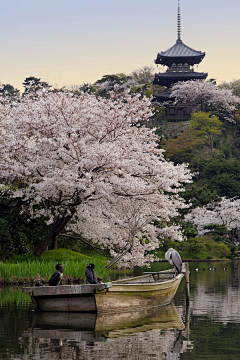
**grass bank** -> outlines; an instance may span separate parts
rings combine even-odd
[[[32,284],[38,273],[44,283],[47,283],[53,273],[54,273],[56,264],[61,263],[65,264],[64,269],[64,277],[63,284],[81,284],[85,282],[85,271],[86,267],[90,262],[95,264],[95,270],[98,276],[104,281],[108,281],[110,270],[105,270],[107,260],[97,255],[88,256],[74,251],[63,249],[59,249],[55,250],[51,250],[44,252],[41,258],[37,259],[33,257],[17,256],[7,262],[0,262],[0,285],[26,285]]]

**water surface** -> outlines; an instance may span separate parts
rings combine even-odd
[[[42,314],[35,314],[29,295],[22,293],[18,290],[8,289],[0,290],[0,359],[112,359],[160,359],[173,360],[182,359],[186,360],[207,359],[234,360],[240,358],[240,299],[239,276],[240,267],[237,262],[215,263],[190,263],[190,308],[186,308],[184,280],[182,282],[175,298],[174,303],[164,309],[150,309],[129,314],[108,316],[101,316],[94,314],[72,314],[66,313]],[[170,266],[167,263],[153,264],[153,272]],[[121,272],[111,277],[133,275]],[[134,275],[139,275],[141,270],[135,268]],[[193,270],[198,267],[198,271]]]

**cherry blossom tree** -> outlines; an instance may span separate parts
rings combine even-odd
[[[223,197],[220,202],[213,202],[206,205],[202,207],[198,207],[194,209],[189,213],[185,216],[185,220],[194,222],[198,227],[198,231],[199,235],[202,235],[209,230],[204,230],[204,226],[211,224],[225,224],[229,232],[234,229],[240,229],[240,199],[233,198],[229,199]]]
[[[221,88],[210,82],[202,80],[189,80],[191,81],[179,82],[172,86],[171,97],[175,99],[174,102],[175,104],[180,103],[185,106],[189,108],[191,112],[196,112],[201,111],[206,112],[210,111],[220,116],[221,115],[228,120],[233,120],[233,114],[236,108],[240,103],[240,98],[234,95],[230,89]]]
[[[53,239],[63,231],[82,234],[96,243],[110,250],[113,256],[130,246],[129,251],[121,261],[141,265],[152,260],[152,256],[146,257],[144,253],[159,247],[158,236],[167,236],[181,240],[181,235],[177,226],[167,226],[169,218],[177,214],[177,210],[185,205],[178,195],[183,189],[184,183],[191,181],[191,175],[186,165],[175,165],[164,159],[163,150],[158,148],[154,131],[147,128],[138,126],[139,121],[147,121],[152,114],[149,100],[127,94],[122,97],[113,92],[110,99],[99,98],[86,92],[76,96],[66,91],[49,91],[44,89],[35,94],[27,94],[18,101],[10,103],[0,103],[0,162],[2,183],[13,197],[22,197],[32,217],[44,216],[52,227],[36,251],[35,256],[39,257]],[[163,224],[162,228],[154,227],[152,219],[160,219]]]

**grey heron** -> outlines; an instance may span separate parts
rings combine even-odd
[[[165,254],[165,258],[166,258],[172,266],[173,264],[177,272],[177,274],[180,274],[182,271],[182,261],[181,257],[178,252],[178,251],[172,248],[170,248]]]

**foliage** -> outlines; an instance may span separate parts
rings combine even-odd
[[[185,206],[177,194],[183,190],[183,184],[190,181],[191,175],[185,165],[175,166],[164,159],[163,150],[158,148],[156,136],[152,130],[137,126],[140,121],[146,121],[152,115],[148,99],[126,94],[122,97],[113,92],[110,99],[98,98],[87,93],[76,96],[66,91],[49,92],[45,89],[34,96],[27,94],[13,107],[8,104],[2,104],[0,134],[2,179],[6,185],[14,182],[18,186],[14,188],[4,187],[14,197],[21,197],[26,204],[25,208],[33,218],[44,216],[52,227],[35,253],[38,257],[53,239],[65,229],[72,233],[82,234],[87,238],[110,250],[113,257],[126,246],[132,245],[131,252],[123,258],[123,266],[141,265],[153,260],[153,256],[145,256],[147,252],[159,247],[159,237],[170,236],[180,240],[181,236],[176,225],[157,228],[150,221],[155,218],[168,222],[172,216],[177,215],[177,210]]]
[[[217,242],[210,236],[200,236],[191,238],[187,241],[182,242],[179,244],[173,243],[173,247],[177,248],[183,259],[205,259],[205,260],[209,259],[228,258],[231,256],[231,252],[228,246],[223,242]]]
[[[189,162],[195,150],[196,149],[202,146],[204,142],[203,139],[199,138],[196,133],[191,128],[187,128],[175,139],[162,140],[162,146],[165,150],[165,156],[172,161],[177,164],[178,163]]]
[[[181,222],[182,227],[183,231],[183,235],[188,239],[190,238],[194,238],[197,237],[198,234],[197,227],[195,224],[189,221],[187,222]]]
[[[183,249],[188,252],[190,257],[198,259],[199,257],[199,253],[201,252],[205,252],[208,250],[207,247],[205,240],[203,237],[195,237],[190,239],[189,239],[187,243],[184,244],[184,248]]]
[[[48,231],[48,227],[42,218],[34,219],[29,219],[30,215],[29,213],[20,214],[23,204],[22,200],[19,198],[12,198],[0,192],[0,258],[6,259],[10,257],[14,254],[21,254],[25,255],[31,253],[38,244],[42,241],[44,234]]]
[[[44,89],[48,89],[52,86],[45,82],[41,81],[41,78],[37,78],[33,76],[29,76],[31,77],[27,77],[22,84],[23,84],[24,90],[24,94],[31,93],[35,93],[41,89],[46,88]]]
[[[240,198],[240,161],[231,159],[229,160],[222,159],[222,160],[217,159],[213,159],[207,163],[204,169],[205,181],[206,186],[212,191],[216,191],[219,196],[224,197],[231,198],[236,196]]]
[[[190,125],[193,130],[196,137],[199,136],[204,139],[204,141],[211,150],[213,155],[213,135],[219,135],[221,134],[220,127],[222,123],[217,116],[213,115],[213,117],[210,112],[206,113],[200,111],[196,113],[193,113],[191,116]]]
[[[191,206],[190,209],[203,206],[208,204],[209,202],[216,201],[216,202],[221,200],[221,198],[217,195],[216,191],[212,191],[205,185],[202,187],[197,187],[196,185],[192,185],[192,186],[184,191],[181,195],[186,201],[189,205],[191,202]]]
[[[17,98],[19,96],[20,90],[17,90],[19,89],[13,87],[12,85],[8,84],[2,84],[1,88],[0,89],[0,94],[2,94],[4,96],[11,97],[13,99]]]

